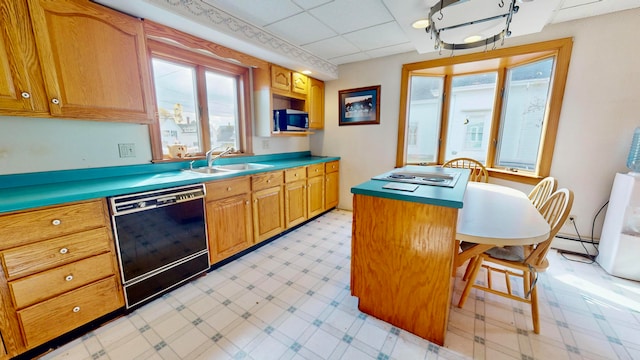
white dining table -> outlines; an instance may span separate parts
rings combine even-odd
[[[462,265],[465,261],[495,246],[520,245],[533,245],[545,240],[549,237],[550,226],[524,193],[518,190],[504,186],[494,184],[477,182],[468,182],[464,197],[463,205],[458,214],[456,240],[477,244],[476,245],[458,254],[454,263],[455,268]]]

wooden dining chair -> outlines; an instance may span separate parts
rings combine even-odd
[[[528,197],[533,204],[539,210],[549,196],[556,191],[558,184],[557,180],[552,177],[546,177],[537,184],[532,190],[529,194]]]
[[[556,191],[545,201],[539,210],[550,226],[549,236],[546,240],[534,246],[513,246],[495,247],[475,257],[469,277],[457,306],[463,307],[470,293],[472,287],[514,300],[530,304],[531,308],[534,332],[539,335],[540,329],[540,324],[536,283],[538,278],[538,273],[546,270],[549,265],[546,256],[554,237],[566,221],[573,203],[573,192],[564,188]],[[502,287],[497,287],[492,280],[492,272],[504,274],[506,290]],[[512,276],[522,279],[522,293],[513,293],[512,288]],[[476,284],[476,278],[481,268],[486,269],[486,281],[482,284]]]
[[[488,173],[485,166],[480,162],[474,159],[470,158],[455,158],[445,162],[441,167],[456,168],[462,168],[471,170],[469,181],[479,182],[483,182],[487,183],[489,178]],[[454,255],[454,263],[458,262],[455,258],[460,250],[460,241],[456,239],[454,247],[455,247],[456,251]],[[452,271],[452,276],[455,276],[456,268],[454,267]],[[473,262],[473,259],[469,260]],[[467,272],[467,274],[469,270],[469,266]]]
[[[442,167],[470,169],[471,173],[469,180],[477,182],[488,182],[489,177],[488,172],[483,164],[476,160],[471,158],[455,158],[445,162]]]

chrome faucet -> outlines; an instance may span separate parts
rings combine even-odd
[[[216,155],[213,154],[214,151],[220,147],[215,147],[210,150],[206,152],[206,157],[207,163],[209,168],[212,168],[215,161],[216,160],[221,157],[225,155],[234,151],[234,147],[229,147],[220,153]]]

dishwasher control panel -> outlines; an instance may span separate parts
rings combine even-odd
[[[205,187],[201,184],[165,189],[115,197],[110,198],[112,214],[115,216],[174,204],[204,198],[205,194]]]

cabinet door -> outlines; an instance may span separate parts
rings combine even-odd
[[[29,16],[25,0],[0,0],[0,23],[4,24],[0,28],[0,115],[21,115],[35,112],[48,113],[47,101],[44,91],[36,49],[31,27],[27,20]]]
[[[291,80],[292,72],[289,70],[275,65],[271,65],[271,87],[275,89],[286,91],[288,92],[291,91]]]
[[[325,201],[325,209],[329,209],[334,207],[338,205],[339,197],[339,172],[332,172],[326,174],[325,181],[325,190],[326,194]]]
[[[310,78],[310,82],[308,100],[309,128],[314,129],[323,129],[324,125],[324,82],[316,79]]]
[[[315,177],[307,179],[307,201],[308,209],[307,207],[308,218],[315,216],[323,212],[325,208],[324,207],[325,188],[324,187],[324,177],[320,176]]]
[[[284,199],[282,186],[277,186],[253,192],[253,212],[254,234],[254,239],[255,243],[265,240],[284,231]]]
[[[306,75],[300,73],[294,72],[292,74],[292,86],[291,90],[292,92],[301,94],[305,95],[308,93],[309,79]]]
[[[299,181],[293,182],[285,184],[285,214],[286,228],[290,228],[303,222],[307,219],[307,203],[306,180]]]
[[[88,1],[74,0],[28,0],[33,28],[51,114],[55,116],[92,119],[105,119],[148,123],[152,122],[154,111],[150,81],[150,68],[147,53],[142,21]]]
[[[213,264],[237,253],[247,248],[253,244],[252,237],[251,207],[250,202],[250,195],[247,193],[215,201],[207,202],[206,206],[207,212],[207,220],[208,236],[210,256],[210,263]]]

